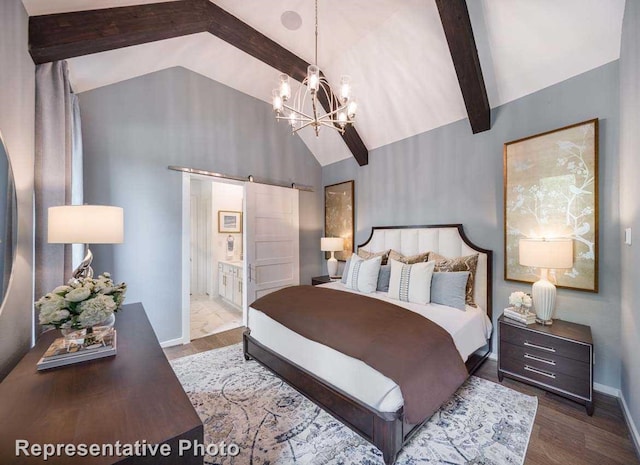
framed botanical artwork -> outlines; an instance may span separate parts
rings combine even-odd
[[[504,276],[507,281],[534,282],[539,279],[540,269],[519,265],[519,239],[524,238],[571,238],[573,242],[573,267],[568,269],[550,270],[555,277],[555,286],[598,293],[598,120],[594,119],[504,144]]]
[[[218,211],[218,233],[242,233],[242,213],[235,211]]]
[[[335,257],[340,261],[344,261],[352,255],[354,248],[354,181],[352,180],[325,187],[325,237],[342,237],[344,240],[344,250],[341,252],[335,252]],[[330,254],[326,253],[326,257],[329,258]]]

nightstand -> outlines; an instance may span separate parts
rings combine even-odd
[[[332,282],[332,279],[328,276],[330,275],[326,275],[322,276],[312,277],[312,285],[314,286],[322,284],[324,284]]]
[[[590,327],[556,319],[550,327],[537,324],[526,325],[501,316],[498,321],[498,377],[501,382],[504,376],[542,388],[585,405],[588,416],[593,414],[593,343]]]

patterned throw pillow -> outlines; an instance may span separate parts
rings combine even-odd
[[[410,256],[405,256],[398,252],[392,249],[389,253],[389,258],[406,264],[413,264],[428,261],[429,252],[421,253],[416,255]]]
[[[379,256],[381,257],[381,265],[387,265],[390,250],[388,250],[381,252],[373,253],[362,249],[358,249],[357,256],[361,258],[366,260]]]
[[[470,273],[467,281],[465,297],[466,304],[474,307],[478,307],[474,301],[474,282],[479,254],[475,254],[463,257],[447,258],[434,252],[429,252],[429,260],[435,261],[435,267],[434,271],[439,272],[452,272],[467,271]]]
[[[427,304],[430,300],[430,293],[431,283],[435,262],[424,262],[411,265],[407,264],[391,259],[391,275],[389,285],[388,297],[397,300],[422,304]]]
[[[376,291],[379,273],[381,265],[381,257],[379,256],[366,260],[359,257],[354,253],[349,261],[349,268],[347,271],[346,287],[364,293],[371,293]]]

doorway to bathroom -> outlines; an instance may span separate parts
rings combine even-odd
[[[239,327],[243,325],[243,288],[244,274],[243,233],[243,216],[244,186],[240,184],[213,180],[191,175],[190,180],[189,237],[190,276],[189,283],[189,339],[193,340]]]

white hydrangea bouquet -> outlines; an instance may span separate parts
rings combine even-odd
[[[511,293],[509,297],[509,304],[513,306],[518,309],[521,309],[522,307],[529,308],[532,306],[532,299],[530,295],[520,291],[516,291]]]
[[[106,272],[96,278],[90,277],[71,279],[67,285],[59,286],[39,299],[35,304],[39,312],[39,321],[41,325],[46,325],[65,330],[90,328],[107,320],[119,309],[124,300],[127,287],[125,283],[115,284],[111,278],[110,274]]]

